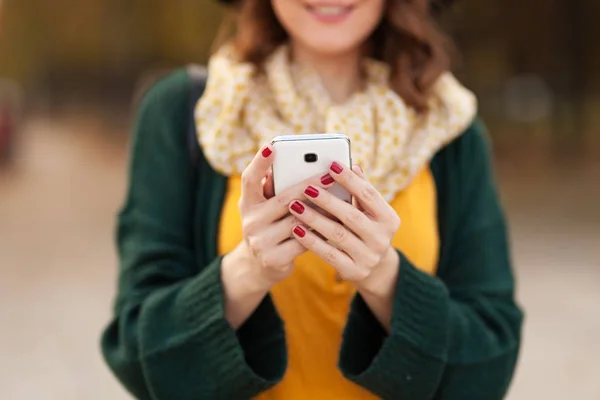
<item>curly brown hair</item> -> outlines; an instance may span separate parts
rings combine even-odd
[[[430,90],[439,76],[450,68],[450,53],[453,48],[450,40],[441,30],[435,20],[435,16],[448,0],[387,0],[385,15],[368,40],[370,56],[388,64],[391,68],[390,86],[403,98],[405,102],[419,111],[426,111]],[[237,2],[237,16],[236,33],[234,41],[243,60],[255,64],[260,68],[267,57],[280,45],[288,40],[288,34],[277,18],[270,0],[245,0]]]

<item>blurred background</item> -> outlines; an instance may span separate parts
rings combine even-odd
[[[114,217],[124,194],[130,119],[135,94],[157,75],[192,62],[205,64],[223,12],[210,0],[0,0],[0,399],[128,399],[101,361],[97,337],[109,317],[115,288],[116,260],[113,244]],[[600,2],[589,0],[462,0],[441,22],[454,36],[462,55],[455,72],[479,97],[481,112],[494,139],[498,179],[510,221],[519,299],[527,314],[522,355],[509,400],[600,399],[600,190],[600,72],[600,23]]]

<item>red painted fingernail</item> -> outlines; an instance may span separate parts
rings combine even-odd
[[[302,238],[304,237],[306,233],[304,229],[302,227],[298,226],[296,226],[293,230],[294,233],[298,236]]]
[[[265,147],[262,151],[261,153],[264,158],[266,158],[270,156],[272,152],[272,151],[269,147]]]
[[[304,192],[306,195],[312,198],[316,198],[319,194],[319,191],[315,188],[314,187],[309,185],[310,186],[307,186]]]
[[[339,164],[337,162],[333,162],[330,167],[330,168],[333,172],[337,174],[341,174],[343,170],[343,167]]]
[[[328,173],[323,176],[322,176],[320,180],[322,185],[328,185],[334,182],[334,180],[332,176]]]
[[[291,209],[295,212],[299,214],[301,214],[303,213],[305,209],[303,205],[297,201],[296,201],[291,204]]]

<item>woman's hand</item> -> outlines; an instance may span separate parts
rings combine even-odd
[[[343,167],[337,163],[332,163],[329,174],[323,177],[322,182],[335,181],[345,188],[354,196],[355,205],[349,204],[328,192],[307,184],[303,194],[308,200],[337,218],[339,222],[325,216],[309,207],[299,199],[290,204],[291,213],[307,226],[319,233],[322,237],[298,224],[292,231],[297,241],[335,268],[343,278],[354,283],[381,322],[386,326],[391,312],[391,301],[393,297],[398,270],[399,256],[391,245],[392,238],[400,226],[400,219],[395,211],[369,181],[365,179],[360,168],[356,167],[352,170]]]
[[[299,220],[289,213],[288,206],[292,200],[301,196],[306,186],[328,187],[320,182],[319,177],[315,177],[290,188],[277,196],[273,196],[272,185],[272,178],[269,171],[274,158],[274,149],[269,145],[258,152],[250,164],[242,174],[242,192],[239,204],[244,240],[231,252],[223,258],[221,269],[225,296],[225,314],[231,325],[235,328],[239,327],[253,311],[273,285],[286,277],[292,272],[294,259],[305,252],[306,248],[291,236],[292,229],[300,224]]]

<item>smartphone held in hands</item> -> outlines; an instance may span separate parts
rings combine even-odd
[[[329,172],[329,167],[334,161],[346,167],[351,167],[351,151],[350,140],[346,135],[338,133],[322,133],[320,134],[307,134],[279,136],[273,139],[271,143],[276,152],[275,159],[272,166],[274,189],[275,194],[280,193],[290,187],[317,175],[323,175]],[[336,184],[328,190],[341,199],[350,202],[352,196],[342,186]]]

